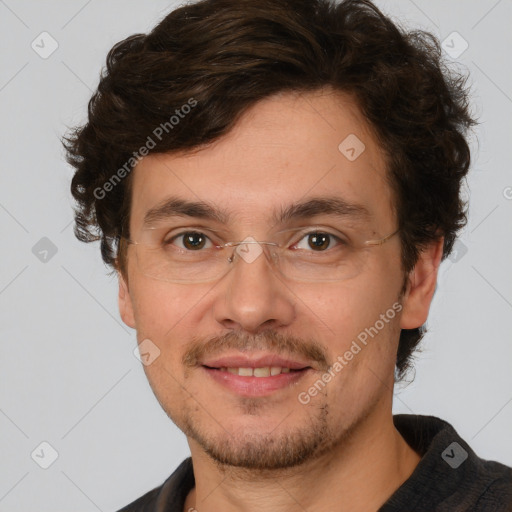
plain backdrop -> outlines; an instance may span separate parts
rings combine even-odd
[[[121,322],[117,308],[117,284],[101,261],[98,244],[84,245],[75,240],[72,227],[72,204],[69,187],[72,171],[65,162],[59,140],[68,127],[84,121],[87,102],[96,86],[108,50],[118,41],[136,32],[146,32],[179,3],[161,0],[88,0],[56,1],[0,0],[1,64],[0,68],[1,172],[0,203],[1,246],[0,289],[0,451],[0,512],[117,510],[162,482],[189,453],[185,438],[162,411],[148,385],[140,363],[134,355],[135,333]],[[481,123],[472,142],[473,162],[468,184],[470,216],[453,258],[443,263],[428,323],[429,330],[417,359],[413,383],[397,387],[393,411],[438,416],[448,420],[481,457],[512,465],[512,267],[512,176],[510,168],[512,113],[512,69],[510,65],[512,1],[500,0],[380,0],[378,6],[406,26],[428,29],[447,43],[447,59],[470,76],[474,111]]]

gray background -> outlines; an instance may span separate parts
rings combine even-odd
[[[119,40],[137,32],[146,32],[176,4],[168,1],[54,1],[0,0],[1,64],[0,68],[1,156],[0,210],[2,261],[0,273],[1,354],[0,361],[0,511],[113,511],[160,484],[189,453],[185,438],[161,410],[148,385],[140,362],[134,357],[135,333],[124,325],[118,315],[116,282],[102,264],[98,246],[77,243],[72,232],[72,202],[68,191],[72,170],[64,163],[59,138],[68,127],[84,120],[87,101],[97,84],[107,51]],[[480,456],[512,465],[512,339],[510,323],[512,316],[512,178],[509,161],[512,114],[512,80],[510,63],[512,4],[511,0],[435,1],[378,1],[385,12],[412,25],[431,30],[443,40],[456,30],[470,46],[453,61],[471,73],[474,108],[482,123],[473,142],[474,160],[469,181],[470,219],[458,246],[457,256],[443,264],[428,324],[430,329],[418,359],[414,383],[399,386],[395,398],[395,412],[436,415],[450,421]],[[58,42],[58,49],[45,60],[30,47],[33,41],[48,52],[52,42],[40,33],[46,31]],[[463,40],[450,35],[451,52],[463,49]],[[52,449],[39,444],[46,440],[59,455],[47,470],[40,467],[51,462]]]

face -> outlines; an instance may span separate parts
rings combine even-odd
[[[439,251],[419,261],[410,289],[400,298],[404,278],[400,264],[400,240],[397,234],[383,244],[364,249],[364,263],[346,279],[327,282],[304,282],[283,277],[264,254],[251,261],[236,257],[226,274],[214,281],[195,283],[168,282],[142,271],[136,246],[128,246],[127,280],[120,276],[120,308],[123,321],[136,329],[139,343],[144,342],[155,359],[144,367],[149,383],[165,412],[187,436],[193,453],[205,453],[221,464],[257,469],[291,468],[342,444],[365,421],[377,422],[390,412],[395,361],[400,329],[416,327],[424,323],[434,288],[431,277]],[[170,235],[191,227],[208,237],[192,242],[219,243],[245,240],[249,235],[260,242],[274,239],[278,230],[319,226],[327,233],[343,232],[351,238],[381,239],[397,230],[391,190],[386,180],[384,155],[354,102],[348,96],[325,90],[301,94],[280,94],[260,102],[247,111],[231,132],[205,149],[185,154],[151,154],[134,168],[130,232],[133,238],[144,232],[169,241]],[[276,221],[272,215],[298,202],[333,197],[364,207],[367,215],[322,213],[321,208],[313,214]],[[161,217],[147,230],[143,221],[147,213],[172,198],[204,203],[225,214],[226,219],[179,216]],[[287,246],[313,251],[316,238],[305,235],[291,239]],[[182,250],[195,250],[183,237],[172,240]],[[327,250],[336,242],[331,238]]]

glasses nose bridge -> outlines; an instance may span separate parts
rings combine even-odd
[[[273,261],[273,257],[277,256],[277,250],[272,251],[271,248],[273,247],[278,250],[280,247],[279,243],[268,241],[259,241],[251,237],[247,237],[245,240],[237,242],[228,242],[224,244],[224,248],[234,247],[234,251],[227,259],[227,261],[232,264],[235,258],[235,253],[238,253],[238,257],[242,259],[247,263],[251,263],[257,259],[260,255],[263,252],[268,262],[272,265]],[[242,245],[248,246],[246,250],[238,249]],[[253,246],[253,250],[249,249]]]

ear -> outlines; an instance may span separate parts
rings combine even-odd
[[[119,291],[118,300],[118,304],[121,317],[124,323],[130,327],[135,329],[135,323],[132,300],[129,292],[127,283],[125,279],[120,271],[118,271]]]
[[[407,289],[402,302],[403,308],[400,325],[401,329],[412,329],[420,327],[426,322],[432,299],[436,288],[438,271],[443,252],[444,236],[438,240],[433,242],[420,253],[418,260],[414,268],[409,275]]]

